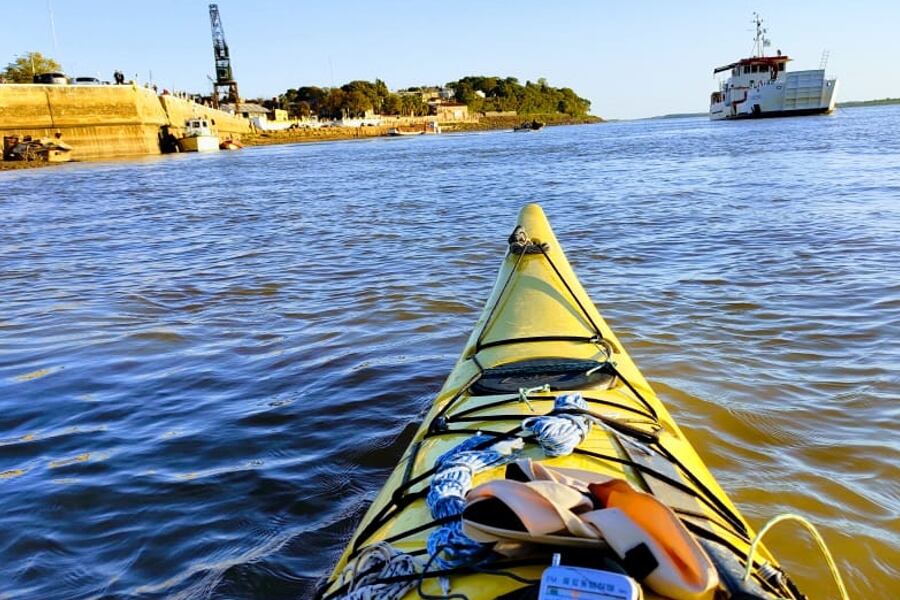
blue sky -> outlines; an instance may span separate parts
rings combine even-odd
[[[751,12],[757,10],[765,17],[774,46],[795,59],[792,69],[817,68],[824,48],[830,50],[829,73],[840,77],[839,100],[900,97],[900,70],[895,63],[900,54],[900,2],[882,0],[781,2],[769,0],[719,2],[503,1],[490,0],[342,2],[271,0],[219,0],[219,5],[236,75],[243,96],[271,96],[298,85],[337,85],[353,79],[384,79],[391,88],[422,84],[441,84],[469,74],[513,75],[523,81],[546,77],[552,85],[569,86],[592,101],[592,112],[608,118],[630,118],[706,109],[709,94],[715,87],[712,68],[749,54],[752,44]],[[213,68],[207,1],[195,0],[0,0],[0,65],[33,48],[58,58],[69,76],[98,75],[110,80],[114,68],[145,81],[151,76],[160,87],[205,92]],[[56,33],[55,43],[51,31],[48,6],[52,7]]]

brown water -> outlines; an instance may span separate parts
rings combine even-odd
[[[897,397],[900,390],[900,107],[847,109],[831,117],[728,123],[683,119],[555,128],[528,135],[497,133],[246,149],[238,153],[71,166],[0,176],[0,598],[302,598],[326,574],[450,369],[488,294],[520,205],[541,201],[586,288],[743,513],[756,525],[783,511],[800,512],[819,524],[856,598],[892,598],[900,576],[900,444]],[[769,545],[813,598],[835,597],[822,560],[803,532],[785,524],[771,532]]]

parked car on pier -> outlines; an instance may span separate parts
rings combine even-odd
[[[38,84],[60,85],[64,85],[68,84],[68,79],[65,74],[58,72],[47,72],[49,73],[36,74],[33,78],[33,83]]]
[[[103,84],[98,78],[94,77],[74,77],[71,82],[72,85],[101,85]]]

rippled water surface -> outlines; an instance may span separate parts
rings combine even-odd
[[[451,367],[488,294],[520,205],[541,201],[586,288],[736,503],[756,526],[778,512],[798,511],[820,523],[856,598],[889,598],[900,577],[900,441],[898,426],[900,309],[900,107],[846,109],[831,117],[712,124],[701,118],[550,128],[536,134],[493,133],[244,149],[240,152],[70,166],[0,176],[0,598],[302,598],[329,569]],[[813,544],[795,528],[779,526],[769,543],[814,598],[834,597]]]

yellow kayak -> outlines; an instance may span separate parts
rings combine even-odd
[[[575,473],[601,481],[616,481],[635,498],[675,514],[679,531],[687,532],[715,568],[706,590],[672,593],[682,598],[803,598],[763,545],[756,545],[749,581],[743,578],[754,532],[723,491],[587,295],[568,262],[540,206],[532,203],[522,209],[493,290],[459,359],[405,453],[365,515],[331,575],[318,591],[318,598],[577,598],[607,598],[582,592],[539,591],[542,577],[554,561],[602,570],[616,564],[614,522],[599,539],[573,540],[573,547],[544,542],[511,546],[512,552],[496,552],[500,545],[480,544],[475,555],[454,554],[447,536],[459,535],[460,513],[434,515],[435,477],[455,451],[493,452],[497,462],[470,469],[471,487],[488,490],[499,480],[508,481],[512,459],[546,473]],[[554,415],[558,418],[582,417],[575,441],[545,440],[534,418]],[[636,584],[639,598],[673,598],[634,574],[625,560],[619,571]],[[562,395],[581,404],[559,404]],[[468,535],[476,530],[471,523],[461,529]],[[530,533],[520,532],[527,543]]]

